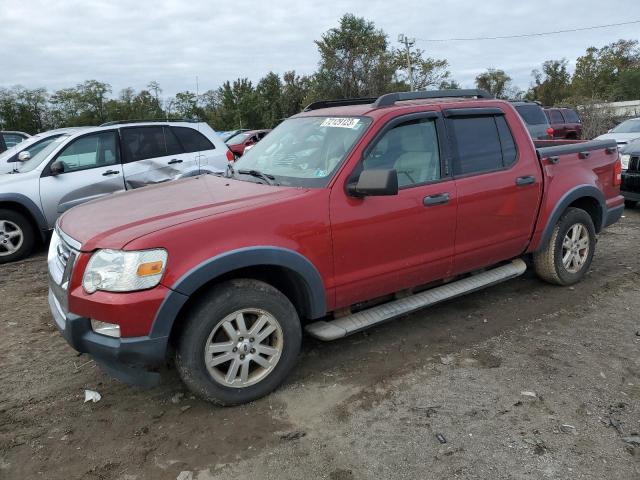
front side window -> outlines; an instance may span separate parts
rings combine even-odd
[[[274,182],[282,185],[312,188],[320,188],[326,186],[333,174],[371,123],[371,119],[366,117],[304,117],[288,119],[283,122],[241,157],[234,165],[235,178],[265,183],[254,176],[239,173],[254,170],[272,177]]]
[[[186,127],[171,127],[171,129],[174,133],[183,147],[185,152],[189,153],[210,150],[215,149],[215,147],[210,140],[203,135],[203,134],[192,128]]]
[[[505,120],[502,116],[480,116],[476,117],[466,117],[454,118],[450,119],[457,155],[453,164],[454,175],[463,175],[487,172],[501,169],[515,161],[515,145]],[[505,150],[505,158],[503,161],[503,143]]]
[[[396,126],[385,133],[369,152],[363,160],[363,169],[396,169],[399,187],[408,187],[434,181],[440,179],[440,163],[439,146],[435,123],[433,119],[421,119],[406,122]]]
[[[74,140],[60,152],[55,161],[63,163],[64,168],[64,173],[112,165],[119,163],[117,144],[116,132],[112,131],[108,131],[84,136]]]

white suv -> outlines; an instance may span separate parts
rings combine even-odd
[[[26,257],[38,238],[45,239],[59,215],[74,206],[112,193],[205,173],[222,173],[234,156],[214,131],[205,123],[175,122],[113,122],[102,126],[67,132],[57,137],[33,156],[23,154],[10,172],[0,175],[0,264]]]

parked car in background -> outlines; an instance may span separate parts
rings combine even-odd
[[[581,138],[582,132],[582,125],[580,117],[573,109],[567,108],[552,108],[550,107],[543,110],[549,121],[550,126],[553,130],[553,138],[560,139],[577,139]]]
[[[0,176],[0,264],[26,257],[38,239],[45,239],[59,215],[76,205],[113,193],[205,173],[222,173],[234,156],[210,127],[205,123],[171,122],[115,122],[101,126],[68,132],[58,136],[32,157],[13,164],[16,168]],[[123,211],[116,211],[113,215],[123,215]]]
[[[17,144],[0,155],[0,174],[10,172],[18,169],[17,163],[25,161],[36,155],[39,151],[43,149],[57,138],[63,135],[72,133],[86,127],[71,127],[47,131],[35,135]]]
[[[640,118],[632,118],[621,123],[609,131],[608,133],[598,136],[597,139],[614,139],[620,147],[627,145],[631,141],[640,138]]]
[[[262,140],[272,129],[264,129],[262,130],[254,130],[238,133],[229,140],[225,141],[229,148],[237,157],[241,157],[244,153],[246,148],[250,148]]]
[[[625,206],[628,208],[635,208],[640,200],[640,138],[628,142],[628,144],[620,148],[620,154],[622,169],[622,179],[621,192],[625,199]]]
[[[16,131],[0,131],[0,153],[6,150],[11,148],[17,144],[25,140],[31,136],[27,133]]]
[[[228,170],[227,178],[204,176],[119,194],[74,208],[59,219],[49,250],[49,305],[58,329],[75,350],[92,355],[98,365],[121,380],[149,385],[160,379],[155,368],[172,355],[182,380],[196,395],[223,405],[251,402],[280,386],[297,361],[303,331],[322,340],[334,340],[425,307],[521,275],[528,267],[521,257],[531,257],[536,273],[547,282],[568,286],[581,280],[590,269],[598,232],[620,219],[624,206],[620,191],[620,163],[615,141],[597,141],[535,149],[529,134],[513,106],[480,90],[446,90],[394,93],[374,99],[353,99],[318,102],[284,121]]]
[[[553,138],[553,131],[547,118],[541,106],[537,102],[519,101],[511,101],[512,104],[524,122],[533,140],[545,140]]]
[[[251,129],[237,129],[237,130],[218,132],[218,134],[222,139],[225,142],[229,140],[237,134],[249,131]]]

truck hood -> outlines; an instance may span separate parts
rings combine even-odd
[[[208,175],[204,175],[114,194],[73,208],[59,219],[59,228],[66,234],[80,243],[82,251],[91,251],[97,248],[120,249],[133,240],[147,234],[182,223],[231,211],[264,204],[302,195],[307,190],[296,188],[272,186]]]
[[[596,140],[614,139],[618,144],[626,144],[630,142],[635,139],[640,138],[640,133],[609,133],[596,137]]]

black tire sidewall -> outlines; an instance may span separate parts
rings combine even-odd
[[[558,276],[564,285],[570,285],[579,282],[585,275],[589,269],[595,252],[596,240],[596,234],[592,219],[588,213],[583,210],[572,208],[564,214],[558,223],[558,232],[556,236],[554,248],[555,250],[554,255],[555,269]],[[582,224],[587,230],[589,234],[589,253],[585,263],[579,271],[575,273],[570,272],[564,267],[562,259],[562,247],[563,241],[568,231],[577,223]]]
[[[22,213],[6,209],[0,209],[0,221],[7,220],[12,222],[19,226],[23,234],[23,242],[20,248],[15,252],[9,255],[4,255],[0,256],[0,264],[7,263],[19,260],[27,256],[33,249],[35,242],[35,233],[31,223]]]
[[[300,322],[296,310],[286,296],[266,283],[252,280],[232,280],[217,286],[188,313],[187,324],[179,340],[176,355],[176,364],[183,381],[194,393],[207,400],[223,405],[235,405],[249,402],[268,394],[280,385],[296,363],[300,348],[302,335]],[[205,344],[213,328],[226,316],[242,308],[259,308],[268,312],[276,318],[282,328],[284,345],[277,365],[265,378],[256,384],[243,388],[234,388],[223,385],[214,380],[208,372],[204,359]]]

